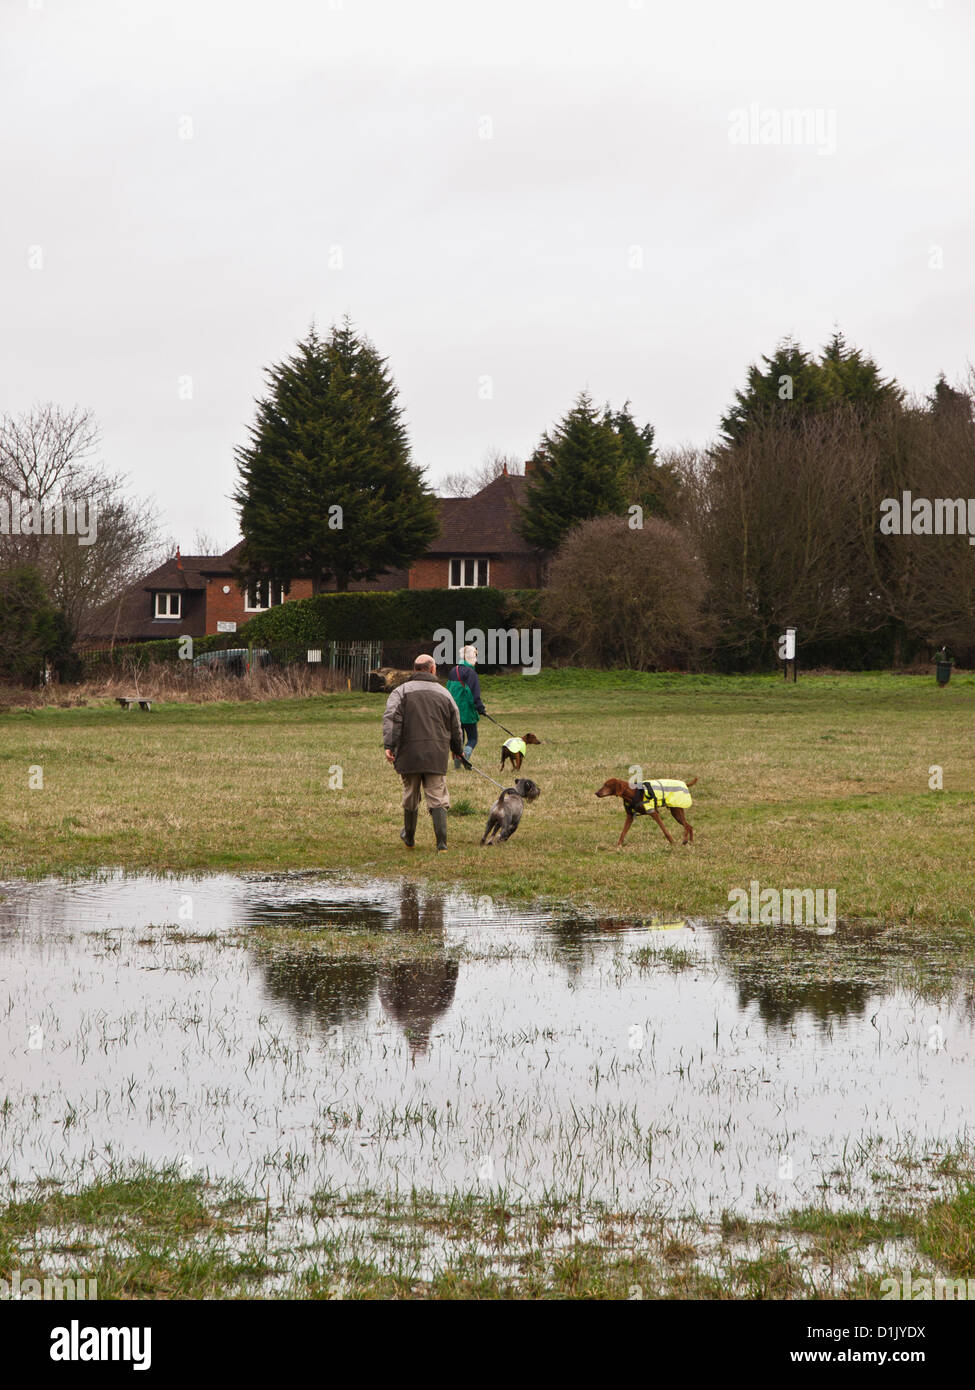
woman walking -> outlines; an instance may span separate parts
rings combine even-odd
[[[478,739],[478,716],[487,713],[482,700],[478,675],[475,669],[477,655],[476,646],[468,645],[461,648],[461,660],[448,674],[447,689],[457,704],[465,741],[464,758],[469,759]],[[463,761],[454,756],[454,770],[464,767]]]

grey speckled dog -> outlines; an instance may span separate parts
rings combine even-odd
[[[490,810],[484,834],[480,843],[484,845],[506,840],[512,836],[519,825],[526,803],[536,800],[540,793],[538,786],[531,779],[520,778],[515,781],[514,787],[504,789]]]

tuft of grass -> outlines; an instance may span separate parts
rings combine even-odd
[[[975,1185],[965,1185],[951,1198],[933,1203],[927,1211],[919,1236],[919,1248],[955,1276],[975,1277]]]
[[[236,944],[254,945],[263,954],[276,956],[309,957],[342,960],[361,959],[368,960],[401,961],[439,958],[444,954],[443,941],[438,933],[420,930],[402,931],[390,928],[368,929],[337,927],[306,928],[260,926],[248,929],[246,936],[235,938]]]

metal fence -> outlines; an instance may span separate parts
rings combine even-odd
[[[209,645],[203,652],[196,648],[183,657],[167,642],[165,651],[154,651],[148,644],[117,644],[114,648],[90,649],[81,654],[84,679],[95,679],[117,673],[143,671],[152,666],[161,666],[173,672],[192,676],[214,672],[241,676],[251,671],[300,667],[312,671],[326,672],[346,680],[352,689],[368,689],[368,672],[382,664],[384,644],[380,641],[330,641],[313,648],[295,644],[263,646],[234,644],[231,637],[224,643]]]

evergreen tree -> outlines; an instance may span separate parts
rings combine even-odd
[[[573,407],[551,432],[544,434],[531,460],[531,466],[526,476],[525,503],[522,509],[521,533],[528,542],[541,550],[554,551],[571,527],[597,516],[624,513],[628,503],[623,486],[625,455],[619,435],[596,410],[589,395],[582,392]]]
[[[751,428],[757,425],[800,424],[810,413],[841,405],[871,410],[886,406],[899,407],[904,393],[896,382],[882,378],[876,363],[858,349],[848,347],[842,335],[837,329],[817,361],[789,337],[780,343],[772,357],[762,356],[763,367],[753,364],[749,367],[745,390],[736,392],[735,403],[721,422],[726,444],[741,443]]]
[[[680,482],[673,468],[659,461],[654,446],[654,430],[652,424],[636,425],[628,400],[620,410],[614,412],[607,403],[603,418],[618,436],[623,451],[622,488],[628,504],[639,504],[647,514],[673,518],[677,514],[680,489]]]
[[[741,443],[751,426],[767,424],[790,411],[795,418],[807,409],[820,407],[825,401],[826,394],[818,364],[793,340],[787,338],[780,343],[771,357],[762,355],[763,368],[753,363],[748,368],[746,388],[735,393],[735,403],[720,423],[727,443]]]
[[[926,399],[931,413],[938,417],[953,416],[965,422],[971,422],[973,418],[973,399],[966,392],[951,388],[942,372],[935,384],[933,391]]]
[[[310,577],[317,592],[331,579],[341,591],[353,580],[373,579],[387,569],[408,565],[425,551],[439,529],[435,502],[413,462],[395,387],[385,361],[347,319],[323,341],[313,327],[291,358],[266,370],[270,391],[258,404],[249,444],[236,451],[240,479],[235,493],[244,541],[239,569],[243,578],[273,577],[287,585],[298,576]]]
[[[70,638],[63,616],[51,603],[38,568],[29,564],[16,564],[0,573],[0,676],[21,680],[38,678],[47,660],[59,661],[65,657],[70,647]]]
[[[874,408],[885,404],[898,405],[904,393],[895,382],[883,379],[876,363],[857,348],[848,348],[842,334],[837,330],[823,351],[818,364],[827,404],[843,403],[858,407]]]

